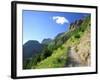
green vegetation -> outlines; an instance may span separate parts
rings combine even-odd
[[[28,69],[35,68],[33,69],[40,68],[56,68],[65,67],[68,60],[67,56],[68,54],[69,48],[72,46],[74,46],[80,43],[80,39],[84,34],[87,29],[90,28],[90,23],[91,25],[90,20],[90,16],[88,16],[83,20],[84,21],[80,23],[79,27],[76,26],[76,29],[75,26],[73,31],[71,26],[68,32],[65,32],[55,37],[55,39],[47,45],[46,44],[43,50],[40,54],[35,56],[36,57],[32,57],[32,58],[25,61],[24,64],[24,69]],[[78,51],[77,47],[76,50],[77,51]]]
[[[76,38],[80,38],[80,34],[76,34],[75,37]]]

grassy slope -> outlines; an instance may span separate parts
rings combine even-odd
[[[40,62],[34,67],[37,68],[49,68],[64,67],[66,65],[67,59],[67,54],[70,46],[71,47],[77,45],[80,43],[80,40],[82,37],[90,27],[89,26],[90,22],[90,18],[88,17],[87,16],[86,21],[85,19],[81,26],[82,27],[72,32],[70,32],[71,36],[68,40],[65,40],[67,41],[58,48],[59,49],[54,50],[51,56],[49,57],[48,57]],[[75,34],[76,36],[78,34],[81,36],[79,38],[75,38]],[[67,34],[69,33],[64,33]]]

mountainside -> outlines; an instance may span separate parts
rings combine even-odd
[[[91,62],[90,61],[91,57],[89,56],[91,55],[90,52],[91,48],[90,50],[91,46],[90,48],[90,27],[88,27],[85,31],[83,35],[82,34],[82,38],[81,36],[79,40],[75,45],[74,43],[71,47],[70,45],[70,49],[68,53],[68,61],[67,66],[71,67],[70,66],[76,67],[75,66],[79,67],[77,66],[90,66]]]
[[[38,53],[42,51],[43,47],[44,46],[37,41],[35,40],[31,40],[27,42],[23,45],[23,59],[31,58],[33,56]]]
[[[51,68],[68,67],[77,67],[86,66],[90,66],[91,63],[90,60],[91,59],[90,56],[91,55],[90,52],[91,45],[89,44],[91,43],[90,40],[90,35],[91,31],[90,33],[91,27],[91,16],[87,16],[83,19],[77,20],[74,22],[70,24],[69,31],[67,32],[60,33],[53,39],[55,40],[53,40],[48,43],[49,40],[47,40],[48,45],[45,46],[42,51],[41,54],[37,55],[38,56],[34,59],[35,58],[30,59],[28,63],[26,66],[27,69],[27,66],[31,69],[32,68],[36,69],[39,68]],[[43,42],[46,43],[46,41]]]
[[[52,39],[48,38],[49,39],[44,39],[42,42],[42,44],[47,44],[47,45],[52,42]]]

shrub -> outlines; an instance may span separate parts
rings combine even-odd
[[[42,60],[50,56],[51,56],[52,52],[53,51],[51,51],[47,48],[45,48],[42,53],[41,56],[41,60]]]
[[[62,60],[58,58],[57,61],[59,63],[61,63]]]
[[[75,37],[76,38],[80,38],[80,34],[76,34]]]
[[[36,57],[36,61],[39,62],[41,61],[40,55],[37,55]]]
[[[23,64],[23,69],[30,69],[31,67],[30,61],[32,60],[28,59],[24,61]]]
[[[61,48],[61,50],[65,48],[63,46],[59,47]]]

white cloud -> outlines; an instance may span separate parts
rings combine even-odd
[[[64,18],[66,17],[58,16],[53,16],[53,20],[56,21],[57,24],[62,24],[69,23],[68,19]]]

